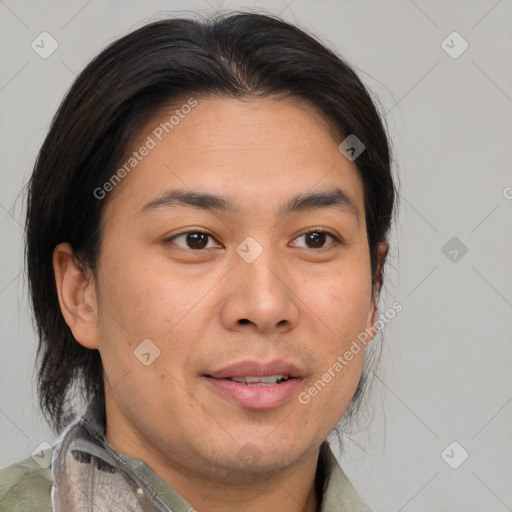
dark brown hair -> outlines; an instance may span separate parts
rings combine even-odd
[[[98,200],[93,191],[104,184],[115,172],[141,127],[173,99],[187,95],[211,94],[236,98],[292,95],[305,100],[315,107],[343,138],[353,133],[366,147],[355,162],[363,182],[367,231],[374,288],[381,291],[384,258],[379,258],[378,243],[386,240],[392,218],[395,197],[390,142],[371,96],[354,71],[343,59],[304,31],[271,15],[238,12],[218,15],[208,20],[168,19],[150,23],[115,41],[92,60],[78,76],[60,106],[38,156],[28,187],[26,230],[26,262],[33,310],[39,339],[38,354],[38,391],[41,408],[55,430],[61,431],[73,418],[72,398],[74,389],[87,401],[95,392],[104,393],[102,364],[98,351],[85,348],[75,340],[60,311],[52,262],[52,252],[60,242],[69,242],[79,262],[94,271],[101,242],[100,219],[106,200]],[[363,375],[349,409],[348,416],[358,406],[365,379]]]

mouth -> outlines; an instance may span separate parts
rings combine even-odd
[[[275,408],[290,400],[298,391],[304,379],[304,373],[291,363],[283,361],[275,361],[264,364],[253,361],[242,361],[203,375],[211,389],[219,396],[246,409],[268,409]]]
[[[280,384],[287,381],[293,377],[281,375],[272,375],[263,377],[254,376],[236,377],[220,378],[215,380],[228,380],[249,386],[268,386],[273,385]],[[215,378],[211,376],[207,375],[206,377]]]

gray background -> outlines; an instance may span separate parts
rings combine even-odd
[[[236,2],[215,0],[130,2],[90,0],[70,1],[0,0],[0,112],[1,182],[0,193],[0,314],[1,328],[0,389],[0,467],[29,455],[42,442],[54,439],[36,407],[33,370],[36,339],[31,322],[22,268],[23,188],[52,117],[76,73],[109,42],[152,19],[176,11],[191,10],[207,14],[217,8],[264,8],[309,30],[346,57],[380,101],[394,142],[401,183],[400,211],[393,232],[387,284],[380,303],[383,312],[397,299],[404,309],[385,329],[383,357],[373,384],[373,420],[346,438],[342,466],[366,501],[378,511],[512,511],[512,229],[512,178],[511,165],[512,129],[512,1],[362,1],[304,0]],[[42,59],[30,46],[42,31],[48,31],[60,46],[48,59]],[[454,30],[470,45],[458,58],[452,58],[441,45]],[[451,53],[461,50],[461,40],[448,38]],[[470,456],[455,470],[445,462],[460,463],[463,448]],[[460,444],[443,459],[441,454],[453,440]],[[442,247],[455,236],[454,246]]]

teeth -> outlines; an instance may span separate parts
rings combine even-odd
[[[234,377],[230,380],[248,385],[264,385],[275,384],[279,381],[284,379],[286,381],[288,377],[281,375],[271,375],[273,376],[252,377],[254,376],[242,377]]]

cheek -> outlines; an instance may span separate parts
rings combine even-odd
[[[341,270],[331,279],[323,281],[323,286],[316,286],[316,292],[309,304],[313,304],[311,317],[317,337],[316,351],[320,361],[316,372],[309,385],[305,399],[311,399],[311,405],[330,417],[335,424],[341,417],[352,398],[360,378],[363,367],[365,350],[363,345],[358,342],[358,335],[366,329],[371,297],[371,282],[369,272],[363,265],[353,265],[345,271]]]
[[[312,308],[331,330],[331,336],[337,335],[339,339],[345,340],[349,337],[353,336],[366,327],[367,317],[371,307],[371,282],[368,273],[362,269],[353,268],[348,272],[339,272],[329,279],[323,282],[323,286],[311,288],[309,295],[313,300],[307,299],[308,293],[305,293],[306,297],[305,302]]]
[[[185,283],[163,277],[156,268],[149,268],[143,265],[139,267],[129,266],[112,269],[104,288],[108,293],[101,316],[100,331],[101,340],[100,351],[107,379],[110,385],[115,384],[117,394],[123,394],[125,398],[144,396],[144,400],[152,401],[146,394],[147,390],[160,390],[163,386],[172,388],[177,386],[178,394],[180,388],[176,381],[183,381],[183,369],[187,360],[194,349],[195,340],[199,339],[199,331],[200,321],[189,324],[190,311],[194,302],[194,297],[187,295]],[[130,378],[124,378],[129,372]]]
[[[101,292],[102,305],[109,314],[105,320],[117,323],[117,327],[123,329],[125,336],[134,337],[159,337],[175,323],[191,306],[194,299],[186,282],[178,276],[170,276],[155,264],[151,265],[142,258],[121,258],[116,258],[116,264],[104,265]]]
[[[160,378],[168,378],[167,369],[180,379],[187,362],[204,334],[204,327],[215,308],[212,302],[216,294],[206,292],[213,286],[209,280],[194,280],[182,272],[171,271],[168,265],[159,264],[155,260],[150,263],[132,256],[131,258],[118,258],[117,265],[103,266],[103,283],[102,312],[100,326],[100,334],[102,341],[101,354],[113,377],[122,375],[121,371],[134,370],[141,381],[154,387],[155,381],[161,383]],[[149,344],[149,352],[154,351],[158,356],[149,367],[144,367],[134,355],[142,350],[138,348],[144,340],[150,340],[157,348]]]
[[[364,350],[347,361],[343,359],[344,350],[334,351],[326,360],[325,363],[298,396],[299,403],[304,407],[304,414],[307,421],[317,422],[318,429],[323,429],[325,436],[337,425],[346,411],[353,397],[362,372],[364,357]]]

